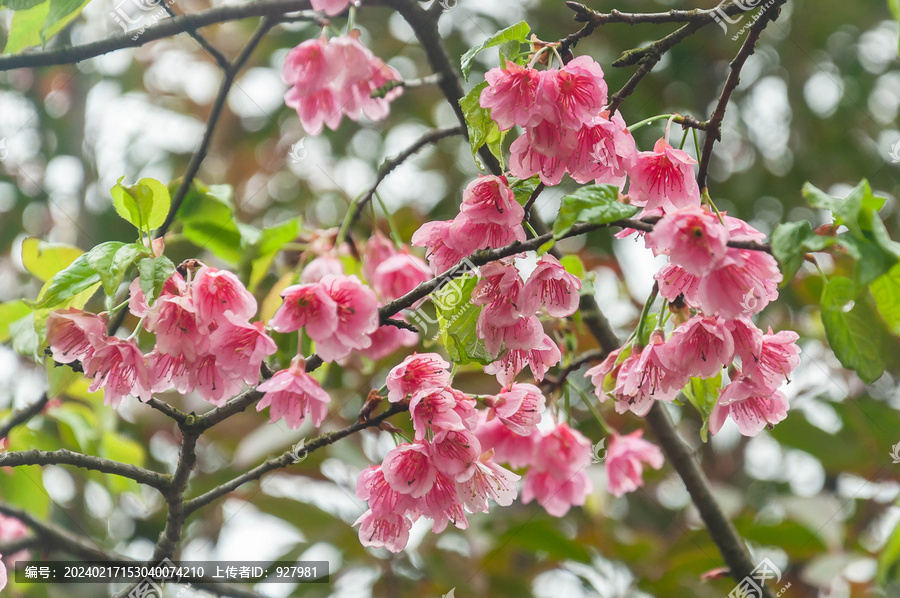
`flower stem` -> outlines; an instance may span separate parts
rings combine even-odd
[[[656,299],[658,294],[658,283],[654,283],[653,289],[644,305],[636,331],[635,346],[639,348],[643,346],[646,321],[652,305]]]
[[[661,114],[645,119],[627,127],[629,132],[633,132],[634,131],[658,120],[668,119],[676,115],[668,113],[666,113],[668,114]]]
[[[615,432],[602,416],[593,403],[592,399],[584,393],[584,391],[574,384],[571,380],[567,380],[567,388],[570,386],[577,392],[586,406],[605,433],[609,435],[613,434]]]

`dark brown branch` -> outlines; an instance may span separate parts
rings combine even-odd
[[[6,452],[0,460],[0,466],[7,467],[34,465],[68,465],[131,479],[139,483],[158,489],[166,489],[170,477],[141,467],[74,452],[64,449],[53,451],[34,450]]]
[[[192,38],[210,55],[220,68],[227,69],[229,65],[228,59],[216,48],[208,41],[204,35],[199,32],[197,27],[188,25],[183,30]],[[179,16],[170,5],[167,0],[159,0],[158,5],[159,3],[172,18],[176,18]]]
[[[199,147],[193,155],[184,175],[172,198],[169,212],[164,222],[155,234],[157,238],[163,237],[173,223],[178,211],[192,184],[208,151],[210,143],[224,108],[229,93],[237,75],[263,37],[277,22],[274,18],[264,17],[256,31],[244,47],[240,55],[223,69],[224,76],[208,118],[205,131]]]
[[[352,212],[348,217],[345,233],[351,231],[362,213],[365,207],[371,200],[375,194],[378,186],[391,172],[416,153],[426,146],[451,136],[466,134],[466,128],[462,126],[432,130],[425,134],[395,157],[386,159],[379,168],[377,172],[376,180],[368,190],[359,200],[354,202],[351,208]]]
[[[543,184],[542,182],[537,185],[527,201],[526,202],[523,207],[525,215],[525,220],[530,222],[531,218],[531,211],[537,199],[542,192],[545,188],[544,182]]]
[[[184,513],[189,514],[198,509],[233,491],[244,484],[259,479],[267,473],[288,466],[294,462],[298,451],[291,450],[276,458],[267,460],[263,463],[226,483],[184,503]],[[323,434],[305,443],[299,452],[308,454],[364,429],[378,426],[389,417],[408,410],[408,403],[394,403],[386,411],[363,422],[358,421],[340,430]]]
[[[606,358],[608,352],[600,348],[599,350],[589,351],[579,357],[566,366],[554,377],[546,377],[542,384],[545,394],[549,394],[561,388],[565,383],[569,375],[591,362],[600,361]]]
[[[0,439],[8,437],[12,429],[18,426],[26,423],[36,416],[42,411],[49,401],[48,395],[45,392],[39,399],[23,408],[12,412],[0,425]]]
[[[774,4],[763,9],[765,11],[751,26],[746,38],[737,54],[730,64],[730,70],[715,108],[709,120],[704,144],[699,161],[699,169],[697,179],[701,190],[706,190],[709,164],[715,142],[721,139],[721,126],[724,119],[727,107],[733,93],[739,84],[741,71],[747,60],[754,53],[759,38],[769,23],[777,19],[781,7],[788,0],[774,0]]]

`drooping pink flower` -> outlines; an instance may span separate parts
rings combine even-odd
[[[362,472],[357,479],[356,494],[360,499],[368,501],[369,509],[378,516],[388,513],[403,513],[415,507],[415,500],[408,495],[400,493],[392,489],[385,479],[381,465],[373,465]]]
[[[210,348],[216,356],[217,365],[226,369],[241,377],[248,384],[256,384],[259,379],[259,373],[262,363],[266,357],[275,353],[278,347],[273,339],[266,333],[262,322],[249,323],[229,311],[225,311],[217,329],[210,336]]]
[[[532,272],[522,291],[522,315],[536,312],[542,305],[550,316],[557,318],[569,317],[577,311],[580,298],[579,294],[582,284],[580,279],[576,276],[567,272],[558,259],[551,255],[546,254],[539,259],[536,267]]]
[[[469,255],[480,249],[493,249],[503,247],[517,241],[525,241],[526,237],[524,230],[520,224],[509,226],[495,223],[474,221],[461,212],[453,221],[448,230],[448,238],[446,242],[451,248],[464,256]]]
[[[617,412],[622,413],[628,410],[642,417],[648,413],[655,400],[672,401],[689,379],[691,372],[683,370],[673,370],[668,367],[664,355],[666,348],[662,335],[655,333],[651,335],[649,344],[638,352],[633,351],[622,363],[616,381],[615,391]]]
[[[476,333],[479,338],[483,339],[486,351],[492,355],[498,355],[503,347],[509,350],[531,350],[540,346],[543,340],[544,334],[543,328],[537,316],[525,317],[519,317],[514,324],[506,326],[502,325],[497,326],[486,316],[484,310],[479,315],[476,325]]]
[[[385,457],[382,466],[385,478],[392,489],[399,493],[409,495],[413,498],[420,498],[429,492],[434,484],[437,471],[430,457],[428,447],[419,443],[412,444],[404,443],[389,451]]]
[[[723,321],[713,317],[705,317],[699,315],[676,327],[660,355],[661,362],[671,371],[687,372],[694,377],[706,378],[714,376],[733,361],[735,351],[733,337]]]
[[[254,316],[257,310],[257,303],[254,297],[234,274],[226,270],[219,270],[205,265],[196,274],[191,284],[191,294],[199,323],[204,326],[219,322],[225,311],[230,311],[239,318],[247,320]]]
[[[526,132],[515,139],[510,146],[510,172],[517,178],[526,179],[537,174],[543,184],[550,186],[559,185],[566,171],[566,160],[569,156],[564,156],[540,152],[530,139],[530,135]],[[573,133],[573,141],[569,153],[574,150],[577,139]]]
[[[145,296],[140,286],[140,278],[135,278],[129,286],[129,311],[138,318],[142,318],[146,316],[153,310],[159,309],[159,300],[165,297],[170,297],[184,295],[187,291],[187,285],[183,277],[176,271],[163,285],[163,286],[152,309],[148,304]]]
[[[375,271],[383,262],[396,254],[397,250],[392,241],[378,230],[367,240],[365,245],[362,263],[363,273],[367,282],[372,284],[375,277]]]
[[[514,192],[509,188],[506,177],[480,175],[465,188],[461,205],[461,212],[473,221],[494,223],[510,227],[521,224],[524,217],[524,209],[516,200]]]
[[[695,276],[702,276],[713,270],[725,256],[729,235],[727,228],[720,222],[717,216],[697,206],[690,206],[666,214],[644,238],[648,246],[653,250],[655,255],[665,254],[669,256],[671,261]]]
[[[701,200],[700,191],[695,177],[694,168],[697,161],[684,151],[673,148],[665,139],[659,139],[655,145],[653,151],[639,153],[635,164],[630,173],[629,195],[633,204],[649,208],[663,208],[666,212],[693,205],[699,205]]]
[[[562,125],[576,130],[589,121],[606,105],[608,89],[602,69],[590,56],[582,55],[570,61],[556,73],[556,81],[558,89],[557,105],[559,118]]]
[[[372,510],[368,510],[359,517],[353,525],[360,525],[359,532],[359,538],[362,545],[377,548],[384,548],[394,553],[400,553],[405,547],[409,540],[409,531],[412,526],[412,520],[400,513],[389,513],[375,514]]]
[[[325,126],[332,130],[336,130],[339,126],[343,115],[341,109],[340,100],[334,90],[329,87],[320,88],[312,92],[303,93],[297,86],[289,88],[284,97],[286,106],[295,109],[303,127],[309,135],[316,136],[321,134]]]
[[[466,480],[456,484],[458,495],[467,509],[473,513],[487,513],[489,509],[488,501],[492,500],[500,506],[510,506],[517,496],[516,481],[521,477],[497,464],[485,454],[475,462],[473,474]]]
[[[449,363],[436,353],[424,353],[408,356],[388,373],[386,381],[389,402],[397,402],[415,394],[423,393],[430,390],[435,391],[442,391],[450,382]]]
[[[376,296],[372,289],[363,285],[356,276],[338,276],[326,275],[320,283],[336,306],[337,312],[337,322],[333,333],[323,337],[315,337],[308,324],[306,330],[316,342],[316,353],[325,361],[333,361],[345,357],[353,350],[367,349],[371,344],[369,336],[379,327],[379,319]]]
[[[581,433],[563,422],[558,424],[550,431],[542,433],[535,452],[533,467],[538,470],[550,472],[561,477],[568,477],[568,473],[583,469],[591,463],[592,457],[592,446],[589,440]]]
[[[426,445],[434,467],[441,473],[456,481],[463,481],[469,478],[474,472],[474,464],[478,459],[482,452],[480,444],[476,436],[467,430],[444,430],[436,434],[432,442]]]
[[[189,295],[183,295],[169,295],[159,298],[148,314],[144,322],[146,328],[156,335],[156,348],[161,352],[173,355],[184,355],[187,360],[193,362],[209,351],[209,326],[199,322],[195,304]]]
[[[396,352],[402,347],[414,347],[418,342],[419,336],[414,332],[388,324],[378,327],[374,332],[369,335],[371,342],[370,346],[360,351],[365,356],[374,361],[378,361]],[[399,315],[393,318],[406,320]]]
[[[432,533],[442,533],[450,522],[460,529],[468,529],[468,523],[464,507],[459,497],[456,485],[451,476],[438,471],[435,477],[435,481],[432,487],[422,500],[418,501],[417,510],[426,517],[433,520]]]
[[[400,297],[411,291],[421,283],[430,279],[432,275],[426,263],[420,258],[405,251],[401,251],[383,261],[376,268],[370,281],[377,294],[386,301],[391,301]]]
[[[335,16],[347,9],[350,4],[350,0],[311,0],[312,9],[318,11],[322,11],[329,16]]]
[[[712,435],[717,434],[729,416],[737,425],[741,434],[745,436],[756,436],[760,431],[768,426],[773,426],[786,418],[789,407],[788,399],[781,392],[777,391],[765,396],[758,396],[755,388],[744,379],[739,379],[730,383],[722,392],[718,401],[712,411],[709,418],[709,430]]]
[[[288,52],[282,71],[282,77],[287,84],[299,86],[304,93],[313,93],[319,90],[325,84],[329,66],[325,51],[326,47],[326,39],[320,38],[306,40]]]
[[[66,364],[86,359],[94,353],[94,346],[103,342],[106,336],[106,328],[105,321],[97,315],[72,308],[68,308],[51,312],[47,319],[47,339],[54,361]]]
[[[484,75],[488,85],[479,95],[480,107],[491,110],[491,118],[498,124],[501,131],[507,130],[516,125],[529,126],[542,116],[534,110],[538,90],[541,86],[541,73],[535,69],[520,66],[511,61],[507,61],[506,68],[493,68]]]
[[[466,426],[456,408],[457,403],[454,395],[449,387],[438,390],[427,389],[414,395],[410,402],[409,410],[415,432],[415,440],[420,441],[425,439],[428,431],[436,434],[440,432],[453,430],[458,431],[466,430]]]
[[[519,468],[531,465],[534,459],[535,448],[539,440],[539,434],[524,436],[515,433],[498,419],[486,421],[486,411],[480,411],[479,416],[479,422],[475,432],[484,452],[493,451],[495,461],[508,464],[511,468]]]
[[[788,381],[791,373],[800,363],[800,349],[796,342],[799,337],[796,332],[784,330],[774,334],[770,328],[768,333],[762,336],[760,355],[758,361],[748,363],[743,366],[743,376],[752,382],[755,389],[761,394],[767,394],[775,391]]]
[[[589,377],[594,388],[595,395],[602,402],[609,398],[607,394],[612,392],[615,388],[616,384],[616,379],[621,367],[620,357],[622,350],[621,348],[610,353],[604,358],[602,362],[588,369],[585,373],[585,377]]]
[[[215,355],[209,354],[201,357],[193,366],[195,370],[194,380],[196,384],[195,389],[200,396],[217,407],[223,405],[229,399],[240,393],[243,387],[243,380],[239,373],[230,370],[222,366]]]
[[[398,72],[373,55],[358,39],[358,31],[353,30],[349,34],[330,39],[326,50],[332,65],[335,65],[333,76],[330,80],[344,113],[353,120],[358,120],[364,113],[370,120],[381,120],[389,114],[389,103],[401,95],[403,90],[402,86],[393,88],[382,98],[373,98],[371,92],[392,80],[401,80]]]
[[[83,367],[85,375],[93,380],[88,390],[95,393],[99,388],[104,388],[104,403],[116,408],[126,396],[131,395],[146,403],[151,397],[151,385],[147,368],[143,355],[134,341],[121,339],[114,337],[107,337],[103,342],[95,345],[93,354],[85,357]]]
[[[777,285],[783,278],[776,262],[772,256],[760,251],[740,249],[729,247],[721,264],[699,280],[697,296],[704,312],[710,315],[718,314],[727,319],[733,319],[758,313],[778,297]]]
[[[474,431],[478,424],[479,411],[477,409],[477,401],[472,397],[461,391],[448,386],[448,391],[452,394],[456,402],[454,409],[459,416],[465,428],[470,431]]]
[[[735,352],[735,356],[740,359],[740,367],[749,371],[759,361],[762,349],[763,333],[752,321],[746,318],[739,318],[732,320],[727,320],[725,324],[731,334],[734,342]]]
[[[472,291],[471,300],[474,305],[485,305],[481,317],[487,319],[495,326],[510,326],[516,324],[522,315],[530,316],[535,314],[537,308],[528,313],[523,312],[520,297],[524,284],[514,264],[501,261],[495,261],[479,268],[481,278]]]
[[[432,270],[435,275],[441,274],[451,267],[459,263],[466,254],[452,247],[448,243],[450,237],[449,232],[454,221],[433,221],[424,223],[412,236],[411,243],[414,246],[427,248],[426,258]]]
[[[334,332],[338,324],[337,306],[324,287],[318,283],[305,284],[289,286],[280,293],[284,301],[268,324],[277,332],[285,333],[294,332],[304,327],[311,338],[324,338]]]
[[[575,149],[566,165],[568,172],[576,182],[583,184],[593,181],[598,184],[612,184],[622,189],[627,179],[628,173],[633,167],[637,158],[637,151],[635,141],[618,110],[610,119],[608,111],[604,111],[585,123],[577,132]]]
[[[530,367],[534,379],[542,382],[548,369],[559,363],[561,359],[560,349],[550,336],[545,334],[541,344],[536,348],[528,350],[520,349],[508,350],[497,360],[483,367],[485,373],[496,376],[498,381],[503,387],[512,383],[516,377],[526,366]]]
[[[496,417],[514,432],[523,436],[531,434],[541,419],[541,415],[545,408],[546,400],[539,388],[531,384],[514,383],[499,392],[496,396],[489,400],[489,417]]]
[[[310,261],[303,269],[301,273],[300,280],[301,284],[308,284],[320,282],[325,275],[340,275],[344,274],[344,270],[343,265],[338,258],[330,254],[326,254],[317,257]]]
[[[148,371],[150,376],[152,393],[163,392],[174,388],[179,394],[186,394],[196,388],[196,380],[195,363],[188,360],[183,354],[173,355],[161,352],[155,349],[146,355]]]
[[[564,517],[572,507],[584,505],[587,497],[592,490],[592,484],[585,471],[581,470],[570,473],[569,477],[561,478],[553,475],[549,472],[531,469],[526,473],[522,491],[522,503],[527,504],[535,500],[542,506],[549,515],[556,517]]]
[[[327,392],[322,389],[318,382],[305,371],[305,362],[299,358],[294,358],[289,368],[278,372],[257,387],[258,391],[265,393],[263,397],[257,404],[256,408],[258,412],[266,407],[270,407],[270,422],[283,418],[290,429],[298,429],[308,414],[314,426],[320,426],[325,419],[330,398]]]
[[[700,278],[688,273],[678,265],[671,262],[663,266],[654,277],[659,286],[659,295],[673,303],[680,296],[689,307],[700,308],[699,292]]]
[[[636,430],[630,434],[624,435],[612,434],[606,454],[605,463],[608,481],[608,489],[611,494],[619,497],[636,490],[644,484],[643,475],[643,465],[646,464],[655,469],[660,469],[664,462],[664,456],[658,447],[642,438],[643,430]]]

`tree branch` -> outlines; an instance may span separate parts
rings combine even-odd
[[[141,467],[79,453],[64,449],[53,451],[35,450],[7,452],[0,460],[0,464],[4,467],[11,467],[33,465],[69,465],[84,469],[120,476],[163,491],[169,483],[169,476],[163,475]]]
[[[263,463],[239,476],[203,494],[184,503],[184,513],[189,514],[223,496],[228,494],[244,484],[259,479],[267,473],[290,465],[295,461],[297,452],[301,452],[307,455],[316,450],[329,445],[343,438],[367,428],[379,426],[382,422],[394,415],[408,410],[408,403],[394,403],[386,411],[363,422],[358,421],[340,430],[323,434],[305,443],[301,451],[288,451],[276,458],[267,460]]]
[[[591,362],[600,361],[606,358],[608,352],[603,349],[588,351],[563,368],[555,378],[546,377],[540,386],[543,386],[545,394],[549,394],[562,387],[565,383],[569,375]]]
[[[769,23],[777,19],[781,7],[788,0],[774,0],[774,4],[763,9],[764,13],[751,26],[747,36],[737,54],[730,64],[730,70],[715,108],[709,120],[704,144],[699,161],[699,169],[697,179],[701,190],[706,190],[707,184],[709,163],[715,143],[721,139],[721,127],[728,104],[734,91],[739,84],[741,71],[747,60],[754,53],[759,38]]]
[[[26,423],[41,412],[48,403],[50,399],[45,392],[39,399],[23,408],[13,412],[0,424],[0,439],[6,438],[15,427]]]
[[[220,68],[227,69],[229,65],[228,59],[201,34],[196,26],[186,26],[183,30],[191,37],[210,55]],[[167,13],[173,18],[177,18],[179,16],[166,0],[159,0],[158,4],[162,6]]]

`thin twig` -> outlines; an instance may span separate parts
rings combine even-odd
[[[6,453],[0,463],[3,467],[10,467],[34,465],[68,465],[131,479],[139,483],[161,490],[166,488],[169,482],[169,476],[163,475],[141,467],[62,449],[54,451],[45,451],[34,449],[25,451],[15,451]]]
[[[585,365],[592,362],[603,360],[609,353],[601,348],[597,350],[589,351],[583,354],[561,370],[555,377],[546,377],[542,384],[544,392],[548,395],[562,387],[565,383],[569,375],[578,370]]]
[[[0,439],[6,438],[15,427],[25,424],[42,411],[49,401],[48,395],[45,392],[39,399],[19,410],[13,411],[0,425]]]
[[[197,26],[186,25],[184,31],[191,37],[210,55],[220,68],[227,69],[229,65],[227,57],[210,43],[198,30]],[[170,5],[167,0],[159,0],[159,3],[172,18],[176,18],[179,16]]]

